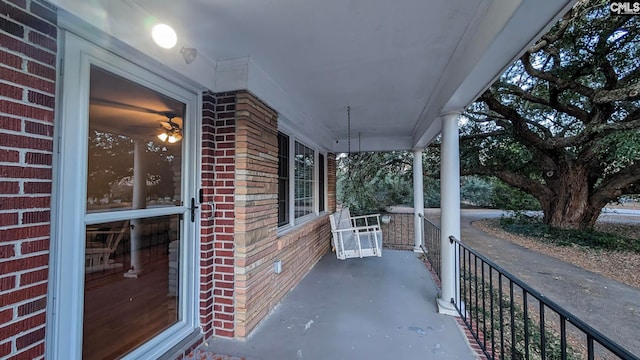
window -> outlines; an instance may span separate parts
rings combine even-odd
[[[278,131],[278,226],[281,227],[294,224],[300,219],[325,210],[325,156],[319,153],[311,147],[284,133]]]
[[[279,132],[278,135],[278,226],[286,225],[289,221],[289,188],[290,184],[289,177],[289,137],[286,135]]]
[[[314,212],[314,159],[315,155],[313,150],[306,146],[296,141],[295,144],[295,174],[294,183],[295,188],[294,195],[294,213],[296,219]]]
[[[325,210],[325,163],[323,154],[319,154],[318,161],[318,187],[319,191],[318,202],[318,210],[322,212]]]

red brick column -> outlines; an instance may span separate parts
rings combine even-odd
[[[50,231],[50,207],[52,188],[53,125],[54,115],[57,41],[57,11],[30,0],[20,0],[10,1],[0,0],[0,76],[4,83],[0,87],[0,177],[0,358],[4,358],[10,354],[19,358],[30,359],[43,356],[44,348]]]
[[[329,248],[330,230],[328,216],[322,216],[279,236],[277,224],[278,170],[277,113],[249,92],[240,92],[216,94],[204,94],[202,184],[205,194],[204,202],[215,202],[214,220],[209,205],[203,205],[201,239],[202,247],[201,270],[201,317],[206,336],[245,337],[308,272]],[[330,211],[335,210],[335,154],[328,154],[328,190]],[[282,273],[274,274],[273,263],[279,260],[283,265]]]
[[[201,321],[207,338],[213,335],[234,337],[234,229],[235,207],[234,203],[235,171],[235,142],[236,122],[235,117],[236,93],[206,93],[203,97],[203,134],[202,183],[205,204],[202,209],[201,230]],[[215,204],[215,212],[210,204]]]

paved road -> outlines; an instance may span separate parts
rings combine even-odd
[[[618,208],[609,208],[607,207],[602,209],[602,215],[614,214],[632,216],[640,216],[640,209]]]
[[[500,216],[503,212],[494,210],[463,210],[461,220],[462,240],[494,261],[599,331],[640,357],[640,290],[553,258],[494,237],[472,226],[472,221]]]

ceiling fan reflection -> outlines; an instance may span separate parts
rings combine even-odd
[[[164,115],[168,117],[168,121],[164,121],[160,122],[161,126],[163,130],[161,133],[157,135],[158,139],[162,141],[162,142],[175,143],[182,139],[182,130],[179,125],[171,120],[176,116],[172,113],[168,113]]]
[[[141,113],[161,115],[166,117],[166,121],[160,121],[160,128],[161,132],[157,134],[157,138],[162,142],[172,144],[180,141],[183,137],[183,132],[180,124],[173,119],[177,117],[180,118],[180,114],[170,110],[165,111],[157,110],[138,105],[115,101],[111,100],[92,97],[90,100],[91,105],[106,107],[116,109]],[[155,126],[145,126],[135,125],[132,127],[141,128],[139,127],[151,128],[155,128]]]

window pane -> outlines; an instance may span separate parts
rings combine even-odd
[[[319,177],[318,181],[319,193],[319,200],[318,198],[319,206],[319,211],[324,211],[325,209],[325,204],[324,206],[325,198],[324,190],[325,182],[325,171],[324,156],[323,154],[319,154],[319,165],[318,163],[319,171],[318,170]]]
[[[295,219],[312,213],[314,209],[313,191],[314,187],[314,151],[308,147],[298,142],[295,142],[295,179],[294,188],[295,210],[294,208]]]
[[[129,209],[139,209],[151,207],[180,205],[182,142],[173,138],[165,138],[165,143],[157,136],[171,128],[171,133],[182,137],[183,125],[182,117],[186,106],[182,103],[96,67],[92,67],[91,72],[87,172],[87,212]],[[104,89],[120,89],[116,92]]]
[[[180,320],[178,305],[179,244],[180,222],[178,215],[166,216],[142,219],[135,219],[90,225],[86,227],[84,310],[83,359],[115,359],[135,348]],[[134,264],[138,275],[134,277],[123,277],[125,271],[132,268]]]
[[[289,210],[290,206],[289,201],[289,155],[289,137],[281,133],[278,133],[278,167],[278,226],[286,225],[289,221]]]

